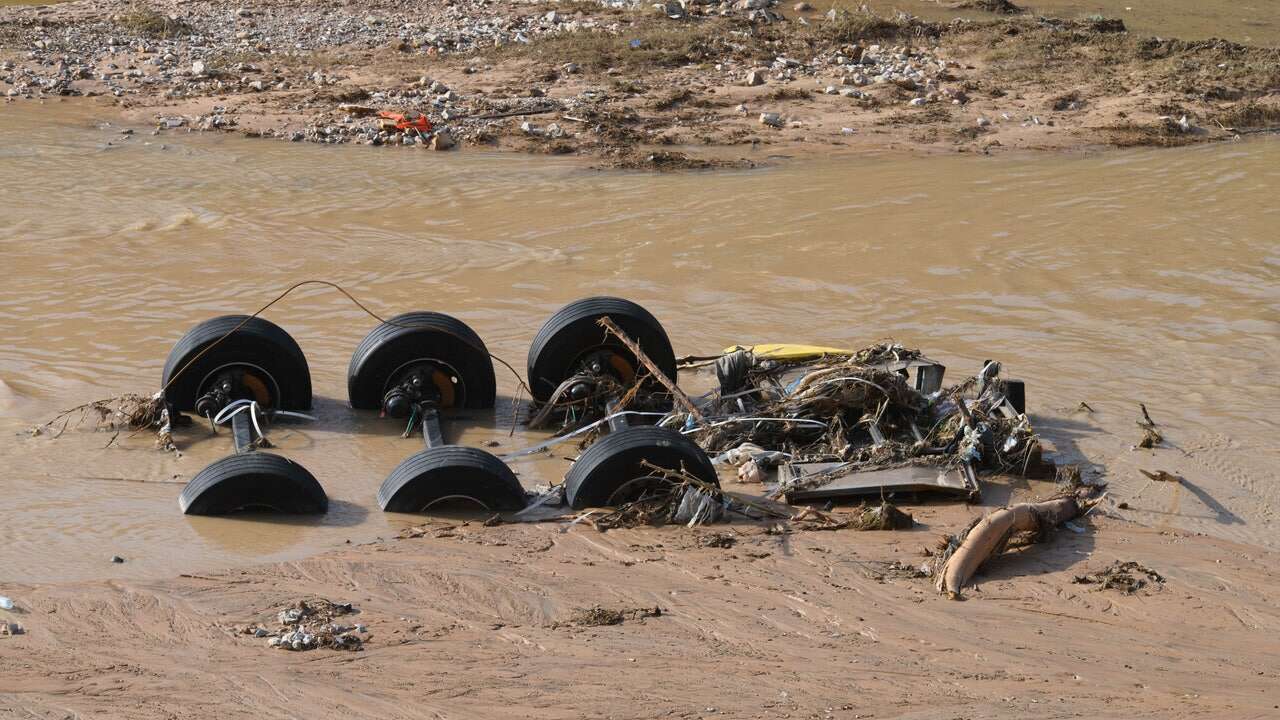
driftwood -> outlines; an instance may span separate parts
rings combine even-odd
[[[1091,505],[1071,495],[1039,503],[1023,503],[989,513],[960,535],[948,539],[947,546],[940,558],[941,564],[936,574],[938,590],[957,600],[961,591],[979,568],[991,557],[1003,551],[1012,537],[1018,533],[1032,533],[1041,537],[1055,527],[1079,516]]]

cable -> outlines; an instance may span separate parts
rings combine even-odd
[[[227,338],[238,331],[254,318],[258,316],[295,290],[303,286],[314,284],[326,286],[338,291],[368,315],[383,324],[410,329],[416,326],[397,323],[383,318],[367,307],[346,290],[333,282],[321,280],[305,280],[294,284],[246,318],[229,331],[205,347],[179,368],[160,389],[160,394],[164,393],[188,367]],[[515,377],[520,386],[533,395],[526,382],[511,365],[501,358],[491,353],[485,348],[475,345],[465,338],[453,335],[455,339],[477,351],[481,351],[507,368]]]
[[[797,423],[811,425],[826,428],[829,424],[820,421],[796,418],[762,417],[745,417],[741,418],[732,418],[702,426],[682,430],[681,433],[687,435],[702,430],[739,422],[768,421]]]

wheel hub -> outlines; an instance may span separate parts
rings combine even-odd
[[[382,405],[382,412],[390,417],[399,418],[408,417],[417,408],[429,405],[443,408],[454,407],[462,400],[459,384],[452,375],[433,362],[425,361],[410,365],[397,374],[392,380],[390,387],[384,395]]]
[[[204,392],[198,397],[194,405],[195,412],[202,416],[213,417],[233,401],[243,399],[252,400],[265,408],[273,407],[274,399],[269,389],[272,385],[270,378],[264,379],[253,370],[246,367],[230,367],[216,374],[203,388]]]

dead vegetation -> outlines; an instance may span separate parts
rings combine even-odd
[[[588,31],[557,34],[529,44],[514,44],[486,52],[484,56],[493,60],[518,59],[559,66],[570,62],[578,64],[584,72],[597,73],[609,69],[631,72],[650,71],[704,61],[712,58],[724,39],[724,23],[714,22],[673,25],[654,21],[639,20],[623,33]]]
[[[902,530],[911,529],[914,525],[914,517],[888,501],[882,501],[879,505],[865,506],[856,510],[851,514],[838,514],[822,512],[810,507],[803,509],[790,519],[800,529],[813,530],[834,530],[851,529],[859,531],[890,530]]]
[[[918,21],[905,21],[885,18],[869,12],[842,12],[833,20],[828,20],[811,25],[806,39],[819,45],[823,43],[841,45],[854,44],[860,41],[882,41],[896,39],[918,37],[926,33],[934,26]]]
[[[1267,104],[1257,101],[1249,101],[1234,105],[1209,115],[1210,121],[1228,130],[1239,130],[1280,128],[1280,104],[1275,103]]]
[[[116,17],[116,24],[127,32],[143,37],[158,39],[175,38],[193,33],[191,26],[177,16],[171,17],[145,4],[137,3]]]
[[[1073,579],[1074,583],[1098,585],[1098,590],[1116,589],[1127,595],[1131,595],[1148,586],[1159,589],[1165,582],[1164,577],[1154,570],[1136,562],[1117,560],[1103,570],[1078,576]]]
[[[125,394],[119,396],[90,402],[61,412],[53,418],[31,430],[31,435],[47,435],[55,439],[59,437],[70,427],[80,427],[87,421],[92,421],[94,429],[109,431],[113,433],[106,447],[112,446],[122,431],[154,430],[158,447],[165,450],[174,450],[171,433],[170,416],[163,398],[157,395],[151,397],[135,394]]]
[[[571,614],[567,625],[579,627],[595,627],[619,625],[628,620],[641,620],[647,618],[661,617],[663,613],[660,607],[644,608],[626,608],[622,609],[608,608],[598,605],[592,607],[575,609]]]

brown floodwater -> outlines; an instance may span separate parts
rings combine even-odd
[[[1128,31],[1139,34],[1190,40],[1221,38],[1245,44],[1273,47],[1280,46],[1280,0],[1245,0],[1241,2],[1208,2],[1204,0],[1015,0],[1014,4],[1033,14],[1071,19],[1100,15],[1123,20]],[[889,15],[902,10],[929,20],[948,21],[956,18],[987,19],[997,16],[982,11],[954,8],[959,0],[814,0],[809,3],[822,12],[832,7],[857,8],[864,5],[881,14]],[[795,3],[783,2],[788,9]]]
[[[72,428],[60,438],[30,437],[26,429],[68,406],[125,392],[154,393],[168,349],[190,326],[216,314],[251,311],[295,281],[314,277],[339,282],[384,316],[421,308],[453,313],[474,327],[493,352],[520,368],[539,324],[563,303],[591,294],[620,294],[647,305],[665,325],[679,354],[705,354],[735,343],[786,341],[858,346],[891,337],[946,362],[953,382],[993,357],[1027,382],[1030,412],[1062,457],[1096,467],[1130,509],[1116,512],[1146,525],[1180,527],[1278,548],[1280,352],[1280,142],[1266,139],[1185,149],[991,157],[867,155],[788,161],[752,171],[661,175],[590,170],[581,162],[510,154],[322,147],[197,134],[122,140],[117,127],[98,127],[68,105],[11,104],[0,112],[0,501],[0,582],[161,575],[293,557],[394,533],[414,518],[380,513],[374,497],[382,478],[421,443],[399,438],[399,427],[346,407],[345,373],[351,352],[375,323],[333,290],[305,288],[265,313],[295,337],[311,362],[318,422],[276,427],[271,440],[314,473],[334,501],[326,517],[302,521],[184,517],[176,503],[183,482],[231,449],[228,435],[198,426],[179,433],[180,455],[157,452],[148,437],[122,438]],[[495,440],[502,454],[544,438],[511,426],[516,379],[499,367],[500,406],[494,415],[445,423],[447,439],[474,444]],[[1136,452],[1138,403],[1144,401],[1177,449]],[[558,480],[567,466],[567,447],[553,457],[513,463],[526,487]],[[1186,484],[1149,486],[1139,468],[1180,473]],[[998,500],[1008,487],[996,481],[987,496]]]

